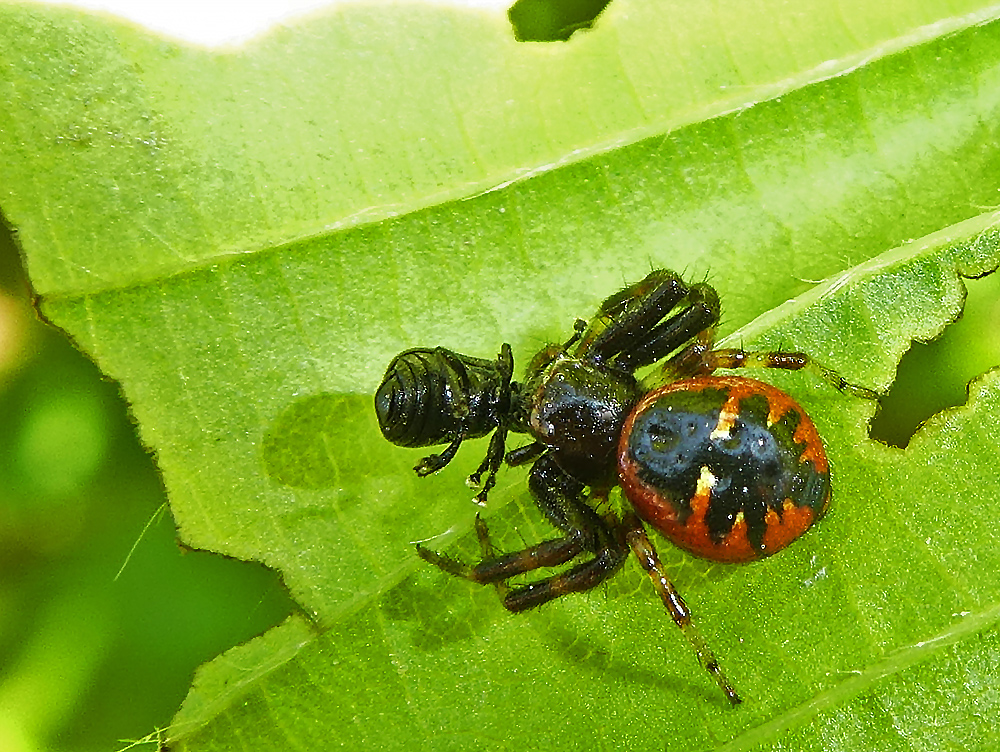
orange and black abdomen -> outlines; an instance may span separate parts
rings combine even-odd
[[[681,548],[699,556],[722,562],[745,562],[771,555],[798,537],[825,513],[830,499],[830,479],[826,455],[817,430],[802,408],[784,392],[766,383],[737,376],[706,376],[676,381],[651,392],[640,401],[627,420],[619,443],[619,472],[624,492],[640,517]]]

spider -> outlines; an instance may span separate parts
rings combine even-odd
[[[483,560],[471,566],[417,544],[418,556],[452,575],[497,587],[509,612],[522,612],[568,594],[592,589],[617,572],[631,551],[649,576],[668,613],[690,643],[698,659],[734,706],[742,701],[692,619],[690,610],[666,574],[642,521],[696,555],[720,561],[748,561],[772,554],[794,540],[825,512],[830,496],[829,469],[821,440],[809,417],[789,396],[770,385],[745,377],[713,375],[717,369],[761,368],[808,369],[838,389],[869,400],[878,397],[874,391],[850,383],[800,352],[752,352],[714,347],[714,330],[721,314],[718,294],[708,283],[686,284],[675,272],[661,269],[605,299],[590,322],[577,319],[572,336],[562,345],[547,345],[529,361],[523,382],[512,381],[514,366],[510,345],[503,344],[495,361],[475,358],[438,347],[406,350],[392,360],[374,399],[384,438],[406,448],[447,444],[443,452],[423,458],[414,469],[422,477],[446,467],[465,440],[492,435],[486,456],[468,480],[481,488],[475,500],[484,505],[500,466],[531,465],[527,484],[534,502],[561,535],[511,553],[497,553],[482,518],[475,519]],[[648,392],[634,374],[660,360],[663,386]],[[616,514],[599,503],[619,484],[632,507]],[[509,585],[511,578],[570,563],[569,569],[525,584]],[[508,433],[528,433],[531,443],[506,451]]]

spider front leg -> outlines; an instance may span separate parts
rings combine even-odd
[[[631,373],[666,357],[686,344],[694,337],[716,325],[720,314],[720,303],[715,289],[706,284],[686,285],[675,272],[657,269],[640,282],[608,298],[603,302],[592,328],[585,333],[574,355],[598,363],[605,363],[620,371]]]

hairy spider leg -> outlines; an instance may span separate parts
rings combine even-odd
[[[846,392],[861,399],[879,399],[879,393],[869,388],[848,382],[836,371],[819,363],[803,352],[774,351],[746,351],[741,348],[722,348],[709,351],[703,354],[703,367],[709,372],[718,369],[763,368],[772,368],[795,371],[800,370],[808,370],[841,392]]]
[[[596,316],[576,352],[577,357],[588,354],[596,363],[614,356],[627,346],[631,338],[650,329],[665,316],[687,295],[689,288],[678,275],[667,270],[656,270],[641,281],[610,296],[603,301]]]
[[[720,317],[720,302],[714,289],[707,285],[699,284],[691,287],[685,299],[686,306],[672,317],[661,322],[629,343],[611,362],[619,369],[632,372],[661,360],[705,331],[711,331]]]
[[[603,301],[577,349],[577,354],[593,352],[595,360],[611,357],[625,347],[631,334],[648,330],[658,322],[686,296],[689,288],[679,276],[668,270],[656,270],[639,282],[611,295]]]

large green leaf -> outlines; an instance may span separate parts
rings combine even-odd
[[[471,555],[473,508],[462,479],[481,457],[474,444],[442,475],[420,481],[409,471],[419,454],[387,446],[375,426],[370,397],[389,358],[404,347],[436,343],[488,358],[507,340],[519,362],[592,311],[598,300],[655,264],[710,278],[724,298],[726,331],[750,347],[792,345],[839,369],[852,381],[884,388],[912,338],[932,338],[961,312],[962,277],[984,274],[1000,263],[992,206],[999,186],[1000,10],[975,3],[814,4],[789,13],[783,3],[648,4],[615,2],[594,29],[558,46],[516,44],[500,16],[415,5],[348,8],[286,29],[240,51],[212,53],[168,43],[107,21],[32,6],[0,6],[0,79],[11,111],[0,127],[0,197],[6,217],[17,227],[43,311],[123,384],[144,439],[157,453],[182,538],[192,546],[265,562],[279,570],[306,614],[205,666],[170,735],[184,749],[398,748],[789,747],[931,744],[906,696],[944,723],[961,724],[964,747],[994,749],[998,543],[992,522],[1000,483],[991,420],[1000,391],[993,373],[977,382],[969,406],[934,418],[904,451],[866,438],[872,408],[802,374],[773,376],[808,407],[829,445],[837,506],[815,532],[772,560],[746,567],[720,567],[661,552],[747,702],[737,711],[726,708],[632,565],[605,588],[514,618],[501,609],[491,591],[448,578],[416,559],[411,542],[451,531],[433,545]],[[486,514],[510,548],[549,534],[526,495],[522,471],[505,471]]]

